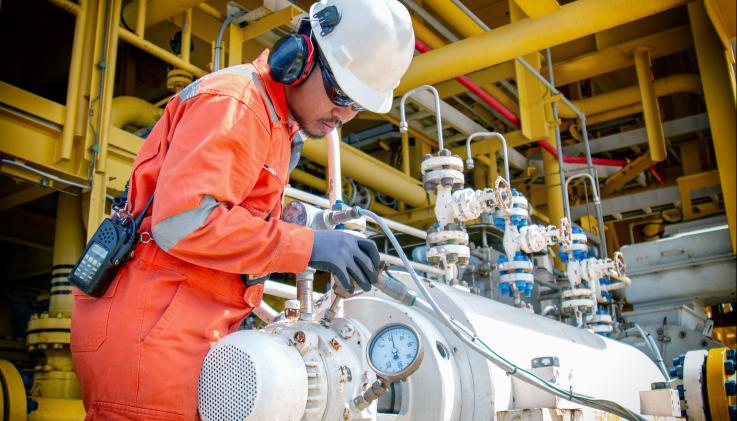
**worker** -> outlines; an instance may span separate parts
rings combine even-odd
[[[324,0],[313,4],[299,31],[280,40],[271,51],[264,51],[252,64],[236,65],[199,78],[171,99],[136,157],[130,181],[128,210],[138,217],[153,194],[153,203],[140,227],[140,239],[132,256],[99,299],[76,290],[71,332],[71,348],[88,419],[128,419],[185,420],[197,419],[197,390],[200,365],[209,348],[225,335],[238,329],[245,317],[261,303],[263,284],[257,282],[267,273],[301,273],[308,267],[331,272],[346,290],[369,290],[377,275],[379,255],[374,242],[340,231],[317,231],[280,221],[282,201],[290,170],[297,164],[300,132],[311,137],[322,137],[354,118],[361,108],[383,114],[391,108],[394,89],[409,66],[415,47],[409,12],[396,0]]]

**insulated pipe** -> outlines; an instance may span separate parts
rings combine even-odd
[[[489,67],[534,52],[542,50],[551,45],[558,45],[649,16],[687,3],[687,0],[591,0],[578,0],[561,6],[558,11],[536,19],[527,18],[454,43],[413,59],[412,63],[395,93],[400,94],[414,87],[425,84],[433,84]]]
[[[409,127],[406,120],[405,103],[408,97],[421,90],[428,90],[434,95],[434,99],[436,123],[438,146],[440,151],[444,150],[442,127],[440,100],[440,96],[435,88],[429,85],[422,85],[407,92],[401,97],[400,104],[400,132],[407,132]]]
[[[467,154],[466,165],[469,169],[473,169],[474,165],[473,159],[471,153],[471,148],[470,146],[473,139],[480,137],[493,137],[499,139],[502,144],[503,149],[503,153],[505,174],[505,178],[508,184],[512,183],[511,182],[509,170],[509,163],[507,149],[507,145],[506,141],[504,137],[501,133],[495,132],[478,132],[472,134],[467,138],[466,143],[466,152]]]
[[[593,115],[641,103],[642,99],[640,85],[620,89],[584,99],[571,101],[573,105],[587,115]],[[675,74],[656,80],[653,84],[655,96],[659,97],[685,92],[702,95],[701,79],[697,76],[692,74]],[[576,118],[576,113],[564,103],[559,111],[562,118]]]
[[[325,136],[327,147],[328,163],[327,167],[328,177],[327,181],[329,201],[332,208],[339,200],[342,204],[343,199],[342,194],[341,157],[340,150],[341,139],[337,129],[334,129]]]
[[[651,62],[649,50],[645,48],[637,48],[634,52],[635,66],[637,75],[643,108],[643,112],[648,140],[650,156],[653,162],[660,162],[665,160],[667,156],[667,149],[666,144],[659,106],[653,81],[654,80],[651,68]]]

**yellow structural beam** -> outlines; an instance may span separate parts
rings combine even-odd
[[[641,102],[636,104],[628,105],[588,116],[587,117],[587,124],[590,126],[635,114],[641,113],[643,109]]]
[[[651,66],[650,54],[648,48],[639,48],[634,51],[635,66],[639,84],[649,148],[649,153],[653,162],[659,162],[665,160],[667,156],[666,140],[665,139],[660,110],[656,94]]]
[[[737,34],[737,3],[733,0],[704,0],[704,5],[707,13],[727,53],[731,63],[734,64],[735,60],[733,43]]]
[[[617,172],[608,177],[602,186],[599,194],[603,197],[609,196],[622,189],[629,181],[633,180],[639,176],[638,175],[654,164],[650,154],[643,154],[623,167]]]
[[[55,192],[53,189],[43,186],[30,186],[22,190],[5,196],[0,198],[0,212],[4,211],[48,195]]]
[[[175,1],[165,0],[149,0],[143,3],[146,12],[141,15],[145,18],[145,27],[150,27],[158,23],[166,20],[174,16],[205,2],[205,0],[179,0]],[[134,1],[125,6],[121,17],[129,28],[134,28],[139,25],[138,21],[141,16],[138,12],[138,2]]]
[[[514,64],[511,60],[488,68],[465,75],[475,83],[481,86],[485,86],[492,83],[513,78],[514,76]],[[437,84],[436,88],[442,98],[446,98],[466,92],[468,90],[456,80],[452,79]]]
[[[425,84],[433,84],[466,74],[544,49],[549,46],[563,43],[670,9],[685,4],[687,0],[651,0],[644,2],[640,0],[577,0],[561,7],[559,11],[536,19],[527,18],[457,42],[415,57],[396,92],[401,94],[414,87]]]
[[[632,53],[637,46],[648,46],[651,50],[651,58],[657,58],[666,56],[689,49],[693,44],[690,28],[687,24],[629,41],[557,63],[553,66],[556,86],[563,86],[578,81],[605,74],[610,72],[629,67],[634,65]],[[547,74],[546,67],[542,74]]]
[[[642,101],[640,86],[637,85],[612,91],[584,99],[572,101],[574,105],[586,115],[593,115],[643,102]],[[660,97],[670,95],[677,93],[685,93],[702,94],[702,87],[698,76],[690,74],[677,74],[664,77],[655,81],[653,85],[655,96]],[[559,111],[560,118],[576,118],[575,112],[562,102]]]
[[[81,83],[81,70],[83,57],[84,35],[88,9],[87,4],[87,0],[81,0],[78,6],[78,10],[75,14],[75,24],[67,88],[65,115],[63,126],[62,141],[57,149],[56,160],[67,160],[71,159],[74,137],[76,134],[76,126],[78,105],[80,96],[79,92]]]
[[[692,202],[691,191],[719,185],[720,179],[719,171],[708,171],[700,173],[676,178],[676,180],[681,198],[682,211],[684,220],[690,220],[702,216],[694,213]]]
[[[702,80],[707,111],[721,185],[731,237],[733,253],[737,253],[737,238],[736,234],[737,212],[737,193],[736,188],[737,172],[733,157],[737,156],[735,118],[736,111],[734,93],[726,88],[732,84],[731,76],[719,37],[708,18],[703,5],[699,2],[693,2],[688,4],[688,10],[692,28],[696,53]]]
[[[283,25],[289,24],[292,18],[302,13],[302,10],[291,5],[265,16],[260,19],[245,26],[242,31],[242,41],[246,42],[262,34],[277,28]],[[231,50],[235,47],[231,46]]]
[[[532,18],[538,18],[555,12],[560,9],[560,5],[557,0],[514,0],[517,5],[528,16]]]
[[[679,144],[680,156],[682,162],[683,172],[684,175],[690,175],[698,173],[702,171],[702,168],[700,154],[700,140],[694,140],[692,141],[684,142]]]

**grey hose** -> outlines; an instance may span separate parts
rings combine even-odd
[[[657,365],[665,379],[669,384],[670,378],[666,367],[659,349],[655,343],[651,335],[643,330],[640,325],[635,323],[634,326],[644,341],[646,345],[654,357]]]
[[[435,313],[435,317],[447,327],[465,344],[491,362],[503,369],[506,373],[542,390],[567,400],[617,415],[628,420],[639,421],[647,421],[644,417],[621,405],[611,401],[598,399],[575,393],[571,390],[564,390],[539,377],[535,374],[508,361],[484,344],[482,340],[460,322],[443,311],[436,302],[412,267],[407,257],[396,238],[381,217],[368,210],[360,209],[360,213],[375,221],[381,228],[394,246],[417,287],[425,297]]]
[[[220,52],[222,48],[222,38],[224,34],[225,29],[236,19],[244,15],[246,12],[240,9],[239,11],[227,17],[221,26],[218,33],[214,50],[213,71],[217,71],[220,70]]]

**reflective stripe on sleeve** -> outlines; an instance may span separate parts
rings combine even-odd
[[[172,216],[164,220],[153,226],[152,231],[153,237],[159,247],[167,252],[176,245],[182,239],[203,225],[214,208],[221,204],[211,196],[205,195],[198,207]]]

